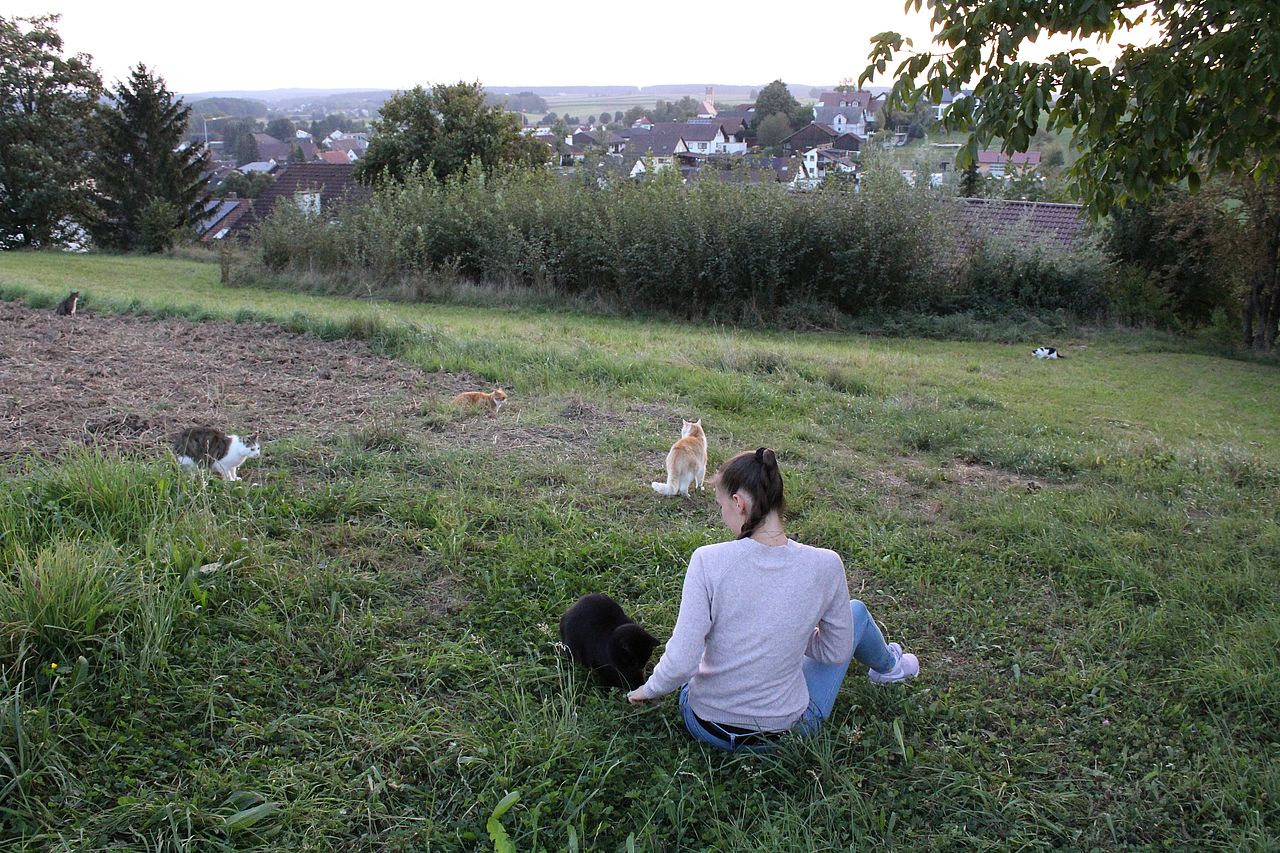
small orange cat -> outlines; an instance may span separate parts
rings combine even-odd
[[[507,398],[507,394],[500,386],[489,392],[470,391],[458,394],[451,401],[454,405],[467,406],[483,406],[488,409],[490,416],[496,416],[498,410]]]
[[[666,458],[667,482],[651,482],[652,488],[660,494],[689,496],[689,486],[694,483],[699,489],[703,488],[707,463],[707,441],[700,420],[694,422],[682,421],[682,437],[673,444]]]

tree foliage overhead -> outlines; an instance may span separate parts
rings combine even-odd
[[[155,231],[156,203],[168,205],[173,217],[172,229],[189,227],[197,221],[208,198],[207,156],[203,147],[182,144],[191,110],[168,90],[163,79],[140,64],[133,69],[128,80],[120,82],[112,94],[112,103],[100,109],[100,148],[95,167],[95,181],[103,216],[92,228],[95,238],[105,245],[126,250],[141,247],[145,231]],[[145,248],[157,249],[156,241],[147,239]]]
[[[908,0],[908,8],[930,7],[937,53],[907,51],[911,43],[893,31],[876,35],[862,82],[898,61],[890,103],[939,102],[944,92],[973,86],[973,97],[956,99],[945,118],[949,126],[971,132],[956,161],[961,170],[975,159],[979,149],[998,139],[1005,153],[1025,152],[1044,115],[1050,130],[1071,129],[1079,156],[1069,169],[1079,195],[1098,217],[1132,200],[1145,201],[1167,186],[1184,182],[1194,193],[1206,177],[1218,176],[1231,185],[1245,262],[1240,282],[1242,339],[1245,345],[1271,350],[1280,336],[1280,91],[1280,5],[1276,0],[1078,0],[1050,3],[1039,0]],[[1061,51],[1038,63],[1018,59],[1026,43],[1046,34],[1112,40],[1145,22],[1159,34],[1149,45],[1126,45],[1109,67],[1080,47]]]
[[[86,167],[89,141],[86,129],[103,84],[86,54],[63,57],[63,41],[54,28],[59,16],[46,15],[29,18],[0,18],[0,248],[43,247],[54,241],[67,218],[85,218],[91,209]]]
[[[547,146],[520,133],[520,118],[502,108],[486,105],[484,91],[478,83],[460,82],[427,90],[420,86],[396,94],[383,105],[368,151],[357,165],[357,177],[366,183],[384,179],[401,180],[413,171],[430,169],[439,179],[458,172],[474,159],[487,168],[506,163],[537,165],[545,163],[550,154]]]
[[[1272,0],[1100,0],[1048,3],[1037,0],[908,0],[908,8],[930,7],[937,52],[902,52],[912,43],[894,31],[875,35],[869,64],[860,77],[862,83],[900,59],[890,102],[909,103],[925,98],[939,103],[944,91],[973,87],[974,97],[958,99],[947,116],[948,126],[972,132],[956,163],[963,169],[979,149],[998,139],[1006,153],[1025,152],[1045,113],[1051,130],[1071,128],[1081,155],[1072,172],[1090,208],[1101,214],[1128,198],[1144,199],[1160,186],[1186,179],[1194,190],[1203,176],[1218,173],[1276,176],[1280,169],[1280,44],[1280,4]],[[1028,42],[1047,35],[1113,39],[1144,21],[1155,26],[1160,35],[1150,46],[1128,45],[1110,67],[1080,48],[1061,51],[1038,63],[1018,59]]]

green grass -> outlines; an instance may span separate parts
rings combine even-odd
[[[737,331],[539,311],[374,303],[217,285],[217,266],[164,259],[0,254],[0,296],[47,305],[77,286],[89,311],[147,311],[198,318],[268,318],[327,337],[355,336],[427,368],[471,371],[515,390],[500,423],[523,429],[524,441],[495,450],[486,419],[465,420],[429,402],[418,421],[372,424],[331,442],[297,438],[249,464],[273,470],[262,487],[190,482],[167,463],[88,456],[15,464],[0,484],[0,838],[33,849],[488,849],[504,831],[519,850],[1098,849],[1102,848],[1273,849],[1280,831],[1280,523],[1280,400],[1277,367],[1163,350],[1140,337],[1092,333],[1054,342],[1074,357],[1044,364],[1019,345]],[[921,654],[923,678],[904,689],[876,689],[852,674],[823,733],[762,758],[712,753],[684,736],[670,699],[644,710],[590,687],[553,647],[558,614],[583,592],[611,592],[659,636],[670,632],[689,551],[724,537],[711,496],[665,502],[648,491],[682,415],[703,417],[715,462],[765,442],[781,452],[796,538],[840,551],[852,584],[890,635]]]

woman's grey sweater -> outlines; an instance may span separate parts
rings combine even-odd
[[[842,561],[835,552],[789,541],[783,546],[770,546],[748,538],[698,548],[693,554],[685,578],[677,622],[656,667],[640,693],[651,699],[675,690],[688,680],[690,707],[701,719],[764,730],[789,729],[808,708],[809,697],[800,666],[804,654],[824,663],[841,663],[852,658],[853,640],[847,581]]]

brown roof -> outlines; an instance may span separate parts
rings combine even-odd
[[[659,156],[669,156],[673,155],[683,135],[678,131],[660,129],[655,127],[653,131],[633,133],[627,140],[626,153],[630,155],[642,155],[647,153]]]
[[[978,154],[978,165],[985,165],[1007,163],[1017,166],[1037,166],[1040,162],[1042,152],[1036,151],[1023,152],[1008,155],[998,150],[980,150]]]
[[[350,163],[309,162],[298,164],[291,164],[276,174],[275,179],[254,202],[252,213],[241,218],[232,228],[232,233],[241,234],[257,222],[268,217],[277,204],[284,200],[292,204],[299,193],[320,192],[320,211],[326,211],[334,204],[342,200],[357,201],[367,200],[372,194],[370,189],[354,180],[355,165]]]
[[[1086,225],[1082,205],[1072,204],[977,198],[963,198],[958,208],[962,250],[972,244],[974,238],[993,237],[1020,242],[1040,243],[1053,248],[1070,249],[1083,235]]]
[[[296,139],[283,142],[263,132],[254,132],[254,136],[259,152],[259,158],[264,161],[272,159],[282,163],[288,161],[295,145],[301,150],[305,160],[309,161],[315,159],[318,150],[313,143],[303,139]]]
[[[319,161],[331,164],[347,164],[351,162],[347,154],[341,151],[325,151],[319,153]]]
[[[724,127],[726,131],[732,133],[740,127],[745,127],[749,126],[749,121],[746,113],[726,112],[721,112],[715,118],[716,122],[720,124]]]
[[[833,139],[839,135],[833,128],[824,124],[814,122],[795,131],[783,139],[780,144],[786,145],[794,140],[804,141],[810,139]]]
[[[703,123],[668,122],[655,123],[653,130],[655,134],[675,133],[686,141],[711,141],[719,134],[722,128],[720,123],[715,121]]]
[[[358,155],[367,149],[367,145],[358,139],[352,138],[343,138],[331,141],[330,145],[331,149],[337,151],[345,151],[354,150]]]
[[[835,107],[842,101],[860,106],[865,109],[870,109],[874,96],[869,92],[864,90],[853,92],[825,92],[820,95],[819,102],[823,107]]]

